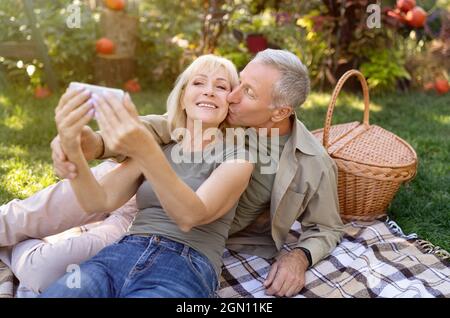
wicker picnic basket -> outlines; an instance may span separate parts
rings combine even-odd
[[[350,70],[343,75],[338,82],[331,99],[325,121],[324,128],[312,132],[321,142],[338,167],[338,191],[341,217],[343,221],[360,220],[368,221],[385,216],[389,204],[398,190],[401,184],[412,179],[416,174],[418,162],[416,152],[409,144],[394,134],[376,125],[369,125],[369,90],[364,76],[358,70]],[[335,125],[331,126],[332,117],[337,97],[347,79],[355,75],[359,80],[362,86],[364,102],[364,113],[363,122],[353,122]]]

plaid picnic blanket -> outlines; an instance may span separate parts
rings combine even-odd
[[[306,272],[306,285],[297,298],[312,297],[365,297],[450,297],[450,254],[428,242],[418,239],[416,234],[404,235],[395,222],[388,220],[369,222],[354,222],[346,225],[344,239],[329,256],[317,264]],[[226,250],[224,254],[224,263],[218,296],[230,298],[253,297],[261,298],[270,296],[265,295],[263,283],[275,259],[268,260],[255,256],[240,254]],[[13,297],[17,283],[8,267],[0,262],[0,297]],[[296,222],[290,232],[289,238],[282,252],[287,252],[293,247],[301,232],[300,224]]]
[[[386,220],[385,222],[377,221],[368,223],[356,222],[346,224],[344,239],[333,251],[329,256],[317,264],[306,272],[306,282],[305,286],[297,298],[323,297],[344,298],[357,297],[361,298],[376,297],[450,297],[450,254],[426,241],[419,240],[415,234],[405,235],[394,221]],[[224,264],[219,293],[219,297],[252,297],[261,298],[266,297],[263,283],[274,260],[268,260],[253,256],[234,253],[227,250],[224,255]],[[287,243],[282,250],[287,253],[294,246],[300,234],[300,224],[296,223],[291,230]]]

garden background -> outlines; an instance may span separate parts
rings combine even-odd
[[[323,127],[331,92],[340,76],[350,69],[358,69],[367,77],[371,91],[371,122],[395,133],[413,146],[420,160],[416,178],[401,188],[388,210],[389,216],[399,224],[406,233],[415,232],[422,238],[450,251],[450,96],[447,92],[450,67],[450,2],[446,0],[414,1],[425,12],[401,13],[395,1],[350,0],[346,1],[196,0],[179,1],[147,0],[74,1],[2,0],[0,4],[0,205],[16,198],[24,198],[58,180],[53,173],[49,143],[56,134],[53,116],[60,95],[71,81],[97,83],[124,88],[129,91],[141,114],[163,113],[167,96],[177,75],[196,55],[214,53],[230,58],[241,70],[257,51],[267,47],[287,49],[296,54],[308,67],[312,83],[312,94],[298,112],[299,119],[311,130]],[[357,82],[349,82],[335,109],[334,124],[362,119],[363,105]],[[130,35],[116,40],[108,27],[115,22],[124,23]],[[379,4],[379,27],[367,25],[372,13],[367,10],[370,4]],[[35,30],[26,9],[30,4],[36,24]],[[412,1],[400,1],[404,6]]]

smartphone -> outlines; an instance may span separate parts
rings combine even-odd
[[[92,93],[94,93],[98,95],[102,95],[102,92],[109,92],[118,98],[122,101],[125,95],[124,91],[120,89],[111,88],[107,87],[88,84],[76,82],[71,82],[69,85],[69,90],[74,89],[85,88],[91,92]]]
[[[115,96],[122,102],[125,95],[124,91],[120,89],[116,89],[107,87],[88,84],[77,82],[71,82],[69,85],[69,90],[75,89],[79,89],[84,88],[88,90],[93,94],[102,95],[103,92],[109,92]],[[95,110],[93,110],[93,117],[96,121],[97,119],[97,114]]]

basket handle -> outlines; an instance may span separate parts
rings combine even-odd
[[[362,73],[357,70],[349,70],[340,78],[333,92],[330,104],[329,103],[327,114],[325,119],[323,135],[323,146],[327,149],[329,145],[328,144],[329,135],[333,113],[337,98],[344,84],[349,78],[353,76],[357,76],[361,84],[363,92],[364,104],[364,111],[363,124],[369,127],[369,91],[367,83]]]

